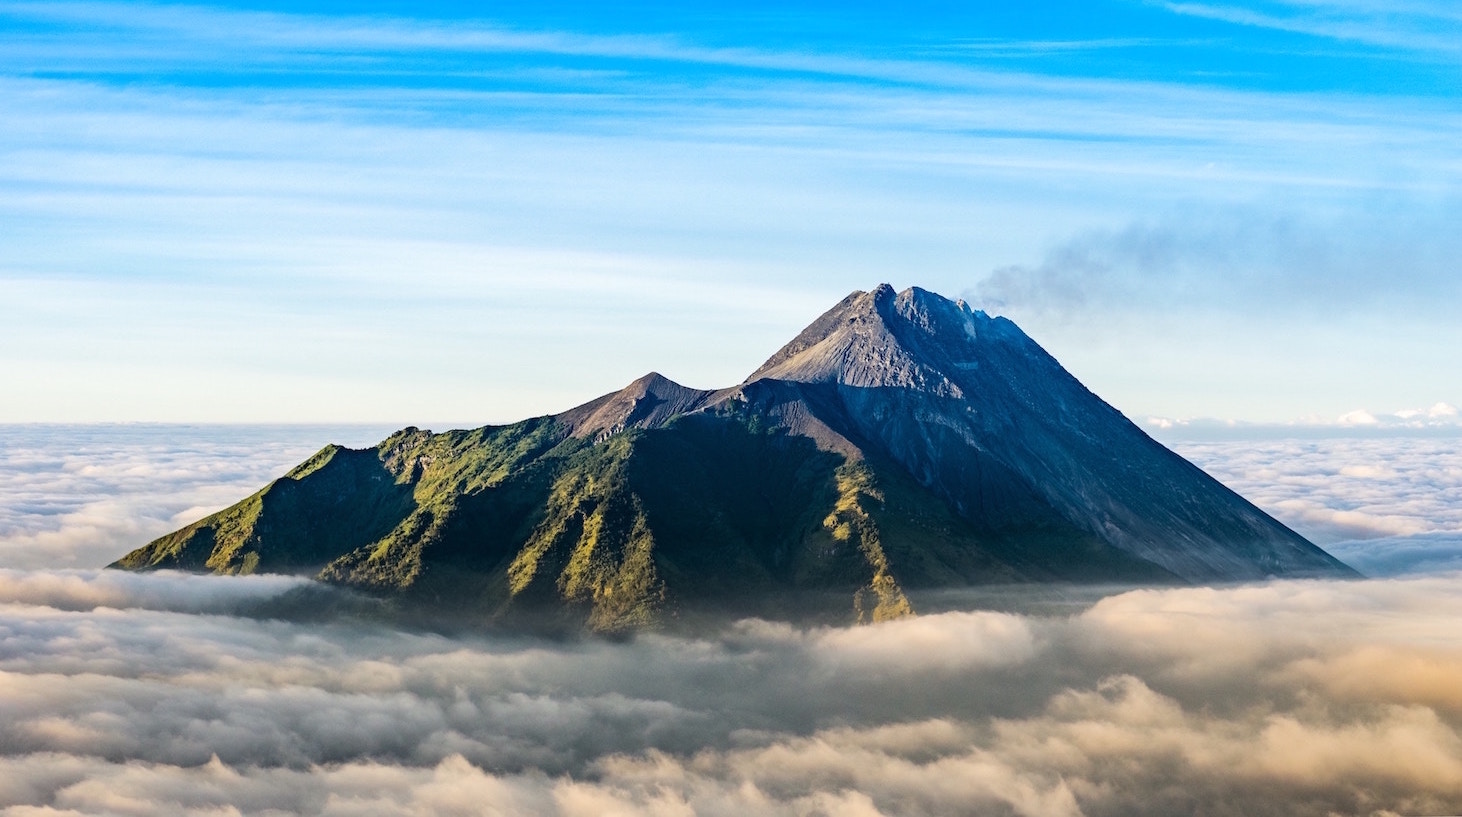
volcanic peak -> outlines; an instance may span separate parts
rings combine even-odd
[[[992,343],[1025,353],[1038,348],[1012,323],[914,286],[896,294],[887,283],[869,292],[855,292],[825,313],[748,377],[746,382],[769,378],[809,383],[835,383],[850,387],[907,389],[956,400],[965,396],[970,386],[963,374],[980,368]]]

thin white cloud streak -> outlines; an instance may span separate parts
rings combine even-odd
[[[1421,101],[1383,103],[1336,96],[1229,91],[1104,80],[1044,88],[1041,77],[1015,77],[1009,86],[976,93],[791,81],[707,80],[691,95],[672,87],[647,94],[582,93],[566,104],[562,93],[382,89],[349,91],[302,88],[271,90],[106,89],[79,83],[10,79],[3,86],[14,128],[8,137],[13,149],[35,150],[67,161],[57,169],[19,163],[6,170],[17,179],[30,182],[93,179],[124,187],[180,181],[173,168],[205,169],[244,192],[277,183],[283,191],[319,190],[306,178],[252,175],[253,159],[297,153],[292,169],[346,167],[367,156],[421,163],[418,145],[473,154],[512,145],[500,134],[556,132],[638,137],[637,141],[673,143],[682,138],[796,149],[813,155],[849,153],[867,159],[1009,165],[1026,155],[1037,168],[1056,159],[1054,169],[1104,172],[1199,173],[1213,180],[1256,181],[1249,173],[1266,172],[1278,183],[1310,185],[1439,188],[1437,178],[1388,179],[1406,160],[1433,170],[1457,166],[1456,146],[1446,138],[1458,121],[1455,112]],[[441,102],[451,104],[453,115],[391,123],[392,114],[429,113]],[[537,176],[535,162],[510,168],[469,166],[464,170]],[[1385,162],[1394,172],[1369,172],[1346,159],[1362,156]],[[515,112],[485,134],[473,117]],[[338,178],[346,194],[366,192],[355,186],[381,177]],[[136,164],[113,165],[104,160],[119,149],[133,154]],[[84,136],[56,139],[55,123]],[[1200,151],[1205,155],[1198,166],[1175,166]],[[1307,150],[1319,142],[1331,149],[1324,157]],[[103,119],[112,125],[105,131],[82,127]],[[1295,154],[1278,160],[1271,153],[1287,149]],[[1062,141],[1088,139],[1079,149]],[[1095,155],[1096,161],[1077,161],[1083,153]],[[334,150],[319,150],[323,138]]]
[[[1374,15],[1389,15],[1394,17],[1422,20],[1446,20],[1462,22],[1462,11],[1446,0],[1275,0],[1281,5],[1335,13]]]
[[[0,395],[0,417],[14,419],[408,420],[431,412],[470,423],[558,410],[655,369],[705,387],[737,381],[829,302],[892,277],[955,294],[983,272],[1038,253],[1048,241],[1196,199],[1214,207],[1315,209],[1367,214],[1387,195],[1436,222],[1450,224],[1458,179],[1457,114],[1436,103],[1184,88],[1151,83],[1055,79],[901,63],[888,73],[933,71],[928,80],[884,82],[882,70],[712,72],[690,91],[642,72],[566,79],[533,92],[417,89],[110,87],[99,81],[0,81],[8,125],[0,139],[0,210],[11,224],[1,276],[20,293],[0,314],[0,376],[37,386]],[[155,26],[162,51],[221,36],[245,40],[253,23],[279,42],[338,44],[309,59],[345,60],[354,38],[435,42],[408,22],[373,20],[362,26],[286,16],[262,18],[148,7],[13,6],[16,14],[120,15],[117,25]],[[641,40],[598,44],[536,33],[505,48],[536,48],[632,53]],[[1163,404],[1104,391],[1122,406],[1169,412]],[[47,62],[66,40],[24,43]],[[380,371],[402,372],[408,384],[384,383]],[[1128,307],[1143,319],[1151,298]]]
[[[1165,44],[1173,41],[1151,38],[1104,38],[1061,40],[1013,40],[993,39],[966,39],[953,41],[946,48],[956,51],[967,51],[981,53],[1037,53],[1118,49]]]
[[[1385,4],[1334,2],[1323,0],[1272,3],[1289,14],[1275,14],[1240,5],[1181,2],[1162,3],[1162,7],[1174,13],[1243,25],[1416,52],[1429,52],[1454,57],[1462,48],[1455,34],[1443,33],[1447,27],[1457,28],[1462,19],[1454,8],[1421,4]]]
[[[538,55],[685,64],[692,66],[923,85],[962,89],[1065,88],[1097,87],[1090,81],[974,69],[948,61],[865,57],[833,52],[771,50],[747,47],[704,47],[672,35],[590,35],[569,31],[537,31],[513,29],[482,21],[458,20],[449,25],[377,16],[348,18],[217,9],[198,6],[92,3],[0,3],[0,11],[21,19],[69,24],[73,33],[94,31],[98,35],[83,45],[60,45],[53,40],[38,38],[35,45],[13,51],[13,59],[35,59],[41,56],[74,60],[88,70],[100,70],[110,62],[133,70],[140,63],[172,64],[215,60],[220,51],[239,54],[238,64],[268,68],[293,59],[304,67],[316,67],[323,54],[403,55],[438,52]],[[1025,43],[1023,47],[1084,47],[1133,41],[1103,41],[1099,43]],[[376,64],[363,70],[380,70]]]
[[[64,22],[157,36],[152,57],[162,60],[177,56],[198,58],[211,55],[176,44],[206,44],[254,54],[273,46],[276,55],[317,55],[322,51],[457,51],[499,53],[525,53],[656,61],[906,80],[917,77],[950,79],[994,76],[948,66],[931,69],[921,63],[856,59],[841,56],[767,51],[750,48],[708,48],[691,45],[669,35],[586,35],[569,32],[516,30],[479,23],[459,22],[449,26],[402,19],[317,17],[307,15],[236,11],[194,7],[69,3],[41,4],[19,3],[0,6],[5,11],[22,19]],[[139,54],[132,47],[98,43],[85,56],[94,59],[117,55],[135,59]]]

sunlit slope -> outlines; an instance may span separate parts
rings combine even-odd
[[[1354,572],[1150,438],[1083,386],[1013,324],[918,289],[893,293],[887,286],[845,298],[737,387],[716,391],[689,390],[655,373],[571,411],[514,424],[434,434],[409,427],[366,451],[331,446],[252,497],[133,552],[116,563],[121,568],[306,573],[429,609],[455,611],[473,622],[525,615],[613,632],[701,611],[797,616],[820,605],[866,621],[909,614],[908,590],[987,583],[1053,580],[1203,582],[1286,576],[1346,576]]]
[[[398,525],[411,506],[411,486],[401,484],[372,450],[353,450],[331,445],[245,500],[131,552],[112,566],[135,569],[166,568],[232,574],[263,572],[300,572],[315,569],[360,542],[377,539]]]

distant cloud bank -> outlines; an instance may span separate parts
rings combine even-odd
[[[1251,430],[1248,441],[1198,433],[1195,439],[1171,438],[1168,445],[1235,490],[1367,575],[1387,576],[1462,568],[1462,429],[1451,423],[1416,428],[1402,421],[1388,425],[1377,422],[1356,428],[1291,428],[1285,437],[1281,428]],[[1437,410],[1438,420],[1451,421],[1456,415]]]
[[[1374,412],[1364,409],[1357,409],[1329,418],[1311,415],[1286,423],[1256,423],[1208,418],[1173,418],[1152,416],[1141,418],[1141,424],[1161,434],[1232,432],[1237,435],[1278,437],[1288,434],[1321,434],[1353,430],[1415,430],[1462,431],[1462,418],[1457,407],[1447,402],[1437,402],[1426,408],[1409,408],[1386,412]]]

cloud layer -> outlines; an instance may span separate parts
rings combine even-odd
[[[1218,442],[1172,441],[1173,449],[1301,533],[1369,575],[1388,575],[1462,568],[1462,454],[1456,436],[1391,435],[1364,437],[1320,437],[1304,439],[1234,440]]]
[[[1462,805],[1462,573],[1436,573],[1462,564],[1462,467],[1450,438],[1390,438],[1182,442],[1181,452],[1311,535],[1330,531],[1336,552],[1371,573],[1432,571],[1432,575],[1338,583],[1308,582],[1169,590],[992,589],[914,598],[925,616],[876,626],[803,628],[766,621],[727,622],[695,634],[649,634],[627,642],[538,640],[404,632],[344,616],[309,622],[258,618],[270,601],[300,586],[298,579],[117,574],[87,569],[0,569],[0,815],[289,814],[799,815],[984,813],[1044,817],[1197,813],[1256,815],[1456,813]],[[147,509],[149,525],[174,524],[215,493],[223,505],[317,445],[320,430],[9,428],[0,476],[16,489],[0,494],[6,553],[44,554],[64,566],[125,551],[126,519]]]
[[[1075,616],[956,611],[871,627],[806,629],[750,620],[698,636],[649,635],[627,643],[455,639],[340,623],[307,625],[155,609],[197,577],[143,577],[124,606],[66,610],[40,605],[9,577],[0,589],[0,814],[370,814],[845,814],[989,813],[1039,816],[1194,813],[1205,808],[1219,814],[1444,813],[1462,807],[1462,644],[1454,623],[1462,611],[1462,576],[1418,579],[1131,592],[1108,597]]]

